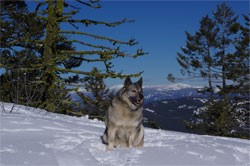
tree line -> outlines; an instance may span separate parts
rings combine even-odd
[[[202,92],[209,95],[209,99],[203,108],[195,111],[193,119],[187,123],[189,128],[199,130],[204,133],[216,135],[231,136],[250,137],[249,132],[249,118],[250,114],[249,107],[250,82],[249,63],[250,58],[249,39],[249,15],[238,16],[226,3],[221,3],[211,15],[207,15],[201,18],[198,30],[192,34],[186,31],[186,45],[181,47],[181,51],[177,53],[177,61],[181,68],[181,73],[190,79],[201,78],[206,81],[207,86],[203,88]],[[177,81],[181,78],[177,78],[171,74],[168,75],[168,80],[173,81]],[[243,19],[240,23],[239,19]]]

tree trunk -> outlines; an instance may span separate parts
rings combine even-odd
[[[53,110],[55,107],[54,103],[53,105],[55,89],[56,87],[55,83],[57,80],[56,71],[57,63],[56,65],[57,56],[56,45],[56,41],[59,31],[59,25],[58,18],[60,18],[62,14],[64,0],[57,0],[55,1],[48,1],[48,20],[46,28],[46,35],[44,41],[44,49],[42,58],[43,62],[43,67],[44,73],[42,77],[42,80],[46,83],[45,88],[42,95],[42,99],[43,103],[45,103],[44,107],[49,110]]]

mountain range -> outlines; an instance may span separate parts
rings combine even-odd
[[[184,121],[188,121],[188,120],[192,119],[193,112],[203,105],[207,100],[208,94],[201,93],[199,92],[202,87],[192,86],[187,84],[179,83],[177,84],[165,85],[143,86],[144,100],[145,98],[144,105],[144,126],[158,128],[169,130],[187,132],[193,132],[186,129]],[[115,94],[124,86],[122,85],[117,85],[109,88],[110,93]],[[74,101],[81,101],[76,94],[72,93],[71,96]],[[87,92],[83,87],[78,90],[91,97],[91,93]]]
[[[201,107],[203,107],[208,98],[208,94],[200,93],[201,87],[195,87],[190,85],[184,84],[174,84],[170,85],[148,86],[143,88],[145,97],[144,110],[144,125],[150,127],[159,128],[167,130],[178,131],[193,133],[193,131],[188,130],[186,127],[185,121],[189,121],[192,120],[194,111],[195,111]]]

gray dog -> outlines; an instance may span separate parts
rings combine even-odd
[[[128,76],[124,83],[124,87],[119,91],[112,101],[107,112],[105,121],[106,127],[105,131],[102,137],[103,143],[108,144],[107,149],[110,150],[116,147],[139,147],[143,146],[144,140],[144,128],[142,124],[143,114],[143,106],[144,98],[142,88],[142,77],[137,83],[132,83],[130,78]]]

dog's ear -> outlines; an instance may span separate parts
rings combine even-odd
[[[142,78],[142,76],[137,82],[138,85],[142,88],[143,81]]]
[[[124,87],[127,87],[132,84],[132,82],[130,78],[131,77],[126,77],[124,84]]]

